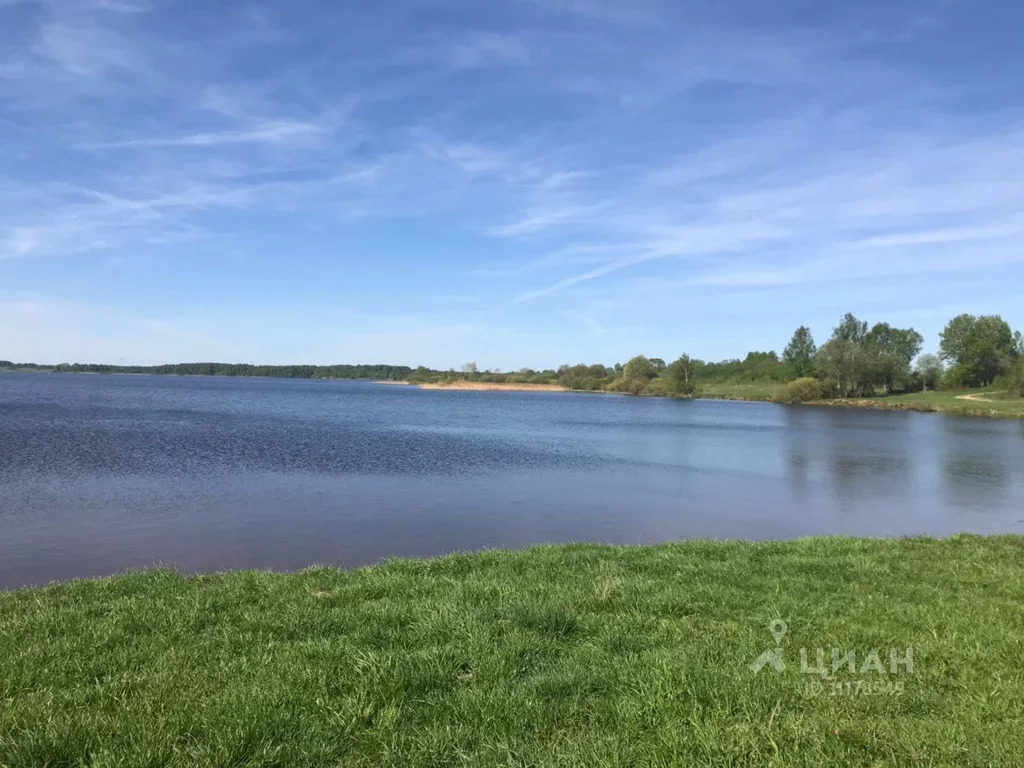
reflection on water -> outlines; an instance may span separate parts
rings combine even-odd
[[[966,418],[952,418],[943,420],[942,428],[947,438],[943,441],[943,458],[945,493],[959,507],[987,511],[1001,508],[1006,502],[1010,476],[1007,458],[1014,460],[1019,472],[1024,469],[1018,454],[1022,434],[1017,430],[1010,428],[1011,422],[998,422],[1000,429],[981,429]],[[1019,505],[1018,510],[1024,510],[1024,505]],[[959,444],[959,450],[951,449]]]
[[[247,567],[299,568],[317,562],[356,565],[393,555],[432,555],[454,550],[576,540],[647,542],[686,537],[775,538],[834,533],[865,535],[947,534],[958,531],[1024,532],[1024,423],[863,410],[567,394],[447,392],[349,382],[157,377],[0,374],[0,587],[110,572],[161,562],[194,571]]]

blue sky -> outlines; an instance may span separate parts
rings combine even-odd
[[[721,359],[784,346],[796,325],[808,324],[822,342],[843,312],[918,328],[932,350],[945,320],[960,312],[1001,313],[1015,328],[1024,326],[1024,45],[1024,2],[964,0],[728,0],[718,3],[659,0],[469,0],[234,3],[173,0],[0,0],[0,359],[151,363],[191,360],[280,363],[384,362],[505,369],[624,360],[636,353]]]

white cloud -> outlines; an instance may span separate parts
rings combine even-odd
[[[114,148],[203,148],[239,144],[267,144],[271,145],[306,144],[321,138],[330,131],[330,127],[322,124],[288,120],[266,121],[242,130],[233,130],[211,131],[173,137],[151,137],[94,145],[93,149]]]
[[[0,249],[8,268],[22,269],[13,259],[91,253],[80,263],[131,265],[157,246],[220,237],[226,251],[257,252],[256,229],[295,244],[297,253],[351,240],[397,265],[393,279],[353,254],[352,276],[375,276],[374,290],[385,295],[408,261],[426,258],[447,284],[436,295],[485,295],[493,307],[531,300],[530,315],[590,326],[591,306],[628,295],[622,314],[658,313],[645,297],[655,284],[718,295],[743,289],[750,298],[789,286],[888,275],[943,275],[974,259],[990,269],[1010,268],[1024,224],[1024,116],[1015,104],[971,112],[972,82],[909,59],[942,50],[945,10],[934,25],[914,25],[921,9],[838,6],[811,18],[793,16],[794,4],[766,7],[757,20],[717,7],[649,0],[532,0],[455,15],[403,0],[371,11],[345,4],[326,6],[312,19],[287,5],[210,8],[202,23],[169,4],[116,0],[50,0],[29,15],[0,0],[1,11],[21,25],[0,56],[0,207],[4,212]],[[468,357],[483,338],[460,330],[484,318],[438,320],[432,312],[422,322]],[[426,337],[405,326],[366,339],[397,346],[428,344]],[[987,105],[1005,94],[976,60]]]
[[[77,76],[88,76],[101,75],[110,70],[118,70],[136,72],[145,66],[131,49],[124,45],[120,37],[108,30],[87,21],[72,22],[54,21],[43,25],[34,49],[35,53],[65,71]]]
[[[23,256],[30,254],[38,245],[38,238],[35,230],[28,227],[16,227],[9,231],[2,246],[0,246],[0,258]]]

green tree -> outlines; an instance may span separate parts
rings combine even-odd
[[[624,378],[628,380],[639,380],[648,381],[657,375],[657,370],[650,360],[644,356],[640,355],[632,358],[625,365],[623,371]]]
[[[810,376],[814,373],[817,348],[809,328],[801,325],[794,333],[789,344],[784,351],[783,359],[790,368],[793,378],[801,378]]]
[[[906,388],[910,379],[910,367],[913,360],[918,354],[923,343],[923,337],[913,329],[897,329],[886,323],[877,323],[865,336],[863,342],[869,357],[870,373],[874,383],[881,383],[889,393],[898,388]]]
[[[853,314],[847,313],[836,327],[830,340],[817,351],[816,366],[819,377],[825,379],[843,398],[861,394],[872,394],[874,382],[877,376],[866,342],[868,334],[866,322],[858,320]]]
[[[834,329],[832,338],[859,344],[864,341],[868,331],[868,325],[866,321],[860,321],[851,313],[846,313],[838,326]]]
[[[943,359],[951,362],[961,380],[969,386],[986,386],[992,383],[998,375],[1011,367],[1019,356],[1016,338],[1009,325],[998,315],[980,316],[961,314],[951,320],[941,334],[940,352]]]
[[[684,354],[666,368],[666,378],[669,392],[674,395],[684,397],[691,397],[697,393],[698,389],[696,378],[696,367],[695,362],[689,356]]]
[[[1024,355],[1017,358],[1017,360],[1009,372],[1006,378],[1006,387],[1009,394],[1014,397],[1024,397]]]
[[[633,394],[639,394],[645,391],[650,382],[657,376],[657,371],[649,359],[641,355],[630,359],[623,368],[623,375],[620,386],[621,390]]]
[[[842,338],[833,338],[819,349],[816,360],[818,376],[827,381],[840,397],[850,397],[870,391],[870,374],[867,356],[862,344]]]
[[[935,390],[944,372],[944,367],[941,360],[937,355],[931,354],[924,354],[919,357],[915,365],[914,371],[920,378],[923,389],[927,391],[929,389]]]

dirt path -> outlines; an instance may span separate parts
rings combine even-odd
[[[979,394],[968,394],[964,395],[956,396],[955,399],[972,401],[973,402],[985,402],[989,403],[994,401],[991,398],[983,396]],[[990,392],[989,395],[1001,394],[1001,392]]]

